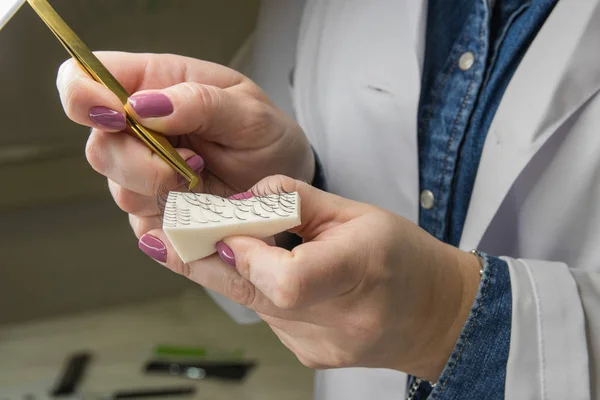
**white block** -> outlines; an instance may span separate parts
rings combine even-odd
[[[261,239],[283,232],[301,224],[300,207],[300,198],[297,192],[258,196],[245,199],[229,199],[207,194],[176,192],[170,192],[165,207],[163,221],[163,229],[182,261],[186,263],[206,257],[214,253],[216,243],[228,237],[235,236],[249,236]]]

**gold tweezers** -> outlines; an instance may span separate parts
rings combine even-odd
[[[188,181],[190,190],[196,186],[199,180],[196,174],[168,141],[165,137],[156,132],[144,127],[136,121],[128,105],[129,94],[93,53],[64,21],[46,0],[27,0],[30,5],[72,56],[81,66],[88,75],[98,82],[102,84],[116,95],[125,107],[127,126],[153,151],[157,154]]]

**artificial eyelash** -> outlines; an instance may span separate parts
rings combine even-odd
[[[250,192],[253,197],[243,198],[233,198],[229,195],[221,196],[212,192],[210,182],[205,179],[204,184],[207,189],[206,193],[198,193],[188,190],[186,185],[182,184],[178,187],[170,191],[164,186],[160,188],[157,198],[157,204],[161,221],[165,227],[175,227],[179,225],[189,226],[192,222],[203,224],[222,222],[228,220],[234,220],[247,221],[250,215],[268,220],[271,213],[280,217],[286,217],[293,213],[296,203],[292,193],[284,191],[282,186],[273,188],[270,184],[265,193],[258,193],[254,188]],[[195,209],[193,217],[189,208],[182,208],[177,206],[177,201],[181,197],[184,203]],[[227,205],[233,205],[233,211],[230,215],[225,211],[232,208]]]

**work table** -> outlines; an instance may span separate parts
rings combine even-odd
[[[198,389],[194,399],[268,400],[273,399],[299,400],[312,398],[313,372],[300,364],[292,353],[281,344],[266,324],[238,325],[216,306],[214,302],[200,290],[185,293],[181,296],[44,320],[0,327],[0,398],[7,398],[6,391],[10,388],[33,388],[51,385],[62,370],[66,358],[74,352],[91,351],[93,356],[81,389],[82,393],[110,393],[114,390],[179,386],[195,384]],[[219,381],[192,381],[184,378],[143,374],[143,365],[151,358],[152,350],[158,344],[205,347],[223,349],[244,348],[246,357],[259,362],[243,383],[230,383]],[[13,391],[11,399],[16,397]]]

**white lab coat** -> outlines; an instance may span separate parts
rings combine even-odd
[[[600,267],[600,0],[563,0],[558,3],[522,61],[506,91],[487,135],[460,246],[464,251],[476,248],[508,261],[513,293],[513,315],[506,383],[506,399],[592,399],[600,397]],[[426,19],[426,0],[307,0],[297,42],[276,48],[295,48],[295,83],[291,97],[296,118],[309,136],[322,160],[330,190],[345,197],[381,206],[416,222],[419,208],[418,163],[416,126]],[[401,400],[405,387],[405,375],[395,371],[355,368],[317,372],[315,400]],[[273,59],[255,59],[257,81],[280,97],[288,70],[261,76],[260,64],[286,66],[290,56],[272,53]],[[264,27],[259,30],[257,54],[265,54],[283,35]],[[282,17],[295,18],[284,10],[292,1],[264,1],[271,7],[283,7]]]

